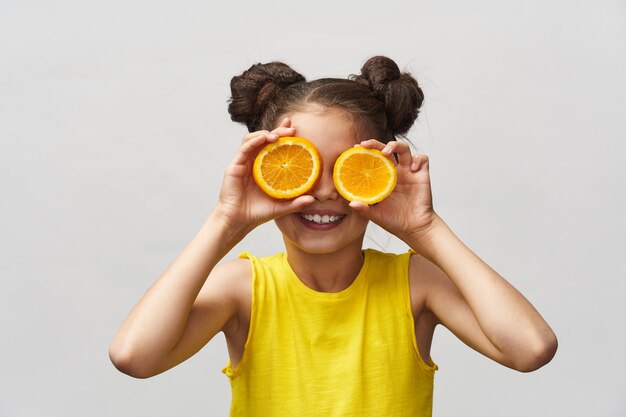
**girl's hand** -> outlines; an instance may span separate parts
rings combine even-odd
[[[260,224],[289,213],[298,211],[314,201],[314,197],[307,195],[301,196],[291,200],[276,200],[268,196],[258,187],[253,178],[252,167],[255,157],[266,144],[277,141],[280,136],[291,136],[295,135],[295,129],[291,127],[291,122],[289,118],[284,118],[279,127],[271,131],[258,131],[247,134],[243,139],[240,149],[225,172],[217,208],[219,214],[233,231],[247,233]]]
[[[362,215],[403,240],[412,242],[421,241],[421,237],[427,234],[435,222],[437,216],[433,209],[428,157],[426,155],[412,154],[407,143],[396,141],[392,141],[385,145],[377,140],[372,139],[361,142],[361,146],[380,150],[396,164],[398,178],[395,189],[386,199],[375,205],[369,206],[361,202],[351,202],[350,206]],[[397,154],[397,163],[393,155],[393,154]]]

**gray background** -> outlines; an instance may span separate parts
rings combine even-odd
[[[227,358],[221,334],[189,362],[150,380],[135,380],[117,372],[107,358],[108,343],[132,306],[195,233],[214,205],[224,169],[237,147],[245,128],[231,122],[226,111],[229,79],[257,61],[284,60],[309,78],[357,73],[366,57],[387,54],[417,77],[427,95],[423,111],[410,136],[421,151],[430,155],[436,209],[466,243],[514,284],[537,306],[559,336],[560,348],[553,362],[535,373],[522,374],[503,368],[470,350],[444,330],[437,330],[432,356],[441,368],[436,377],[435,416],[626,416],[625,303],[624,222],[626,170],[622,161],[626,136],[626,4],[622,1],[399,2],[317,1],[212,2],[206,1],[56,1],[0,0],[0,18],[0,416],[226,416],[231,395],[226,377],[219,373]],[[246,249],[263,256],[283,249],[280,237],[271,224],[254,231],[228,257]],[[406,250],[401,243],[372,227],[366,245],[393,251]]]

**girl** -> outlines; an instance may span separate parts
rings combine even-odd
[[[258,64],[232,79],[229,111],[233,120],[247,125],[249,132],[225,174],[218,203],[195,237],[135,306],[110,345],[110,358],[120,371],[140,379],[156,375],[191,357],[221,330],[225,334],[230,360],[223,372],[230,378],[233,393],[231,416],[431,416],[434,371],[438,369],[429,356],[435,326],[444,325],[469,346],[505,366],[524,372],[535,370],[551,360],[558,345],[554,334],[533,306],[510,284],[466,247],[432,208],[428,157],[412,153],[407,144],[394,139],[410,130],[422,103],[423,95],[415,79],[386,57],[373,57],[364,64],[361,75],[347,79],[322,79],[309,82],[283,63]],[[319,150],[325,167],[320,180],[311,193],[288,201],[275,201],[264,194],[252,180],[251,165],[260,148],[284,135],[307,137]],[[333,185],[333,163],[342,152],[356,144],[380,150],[397,163],[398,182],[390,197],[375,206],[343,200]],[[273,219],[284,237],[286,253],[260,259],[248,253],[217,266],[222,257],[257,226]],[[361,249],[368,221],[376,223],[405,242],[412,250],[399,255]]]

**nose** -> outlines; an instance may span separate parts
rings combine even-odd
[[[332,169],[332,165],[330,170],[324,169],[317,184],[312,190],[312,194],[315,199],[321,202],[329,200],[335,200],[339,198],[339,194],[336,189],[333,180]]]

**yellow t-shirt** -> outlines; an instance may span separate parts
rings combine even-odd
[[[419,354],[416,343],[409,291],[408,268],[410,253],[399,255],[383,253],[369,249],[364,251],[364,265],[350,287],[338,293],[326,293],[313,290],[300,281],[291,268],[284,253],[260,259],[244,252],[240,257],[251,260],[253,269],[252,306],[249,332],[242,359],[234,369],[228,364],[223,371],[229,378],[232,389],[231,416],[305,417],[334,416],[373,416],[380,417],[403,416],[431,416],[434,373],[438,366],[426,364]]]

